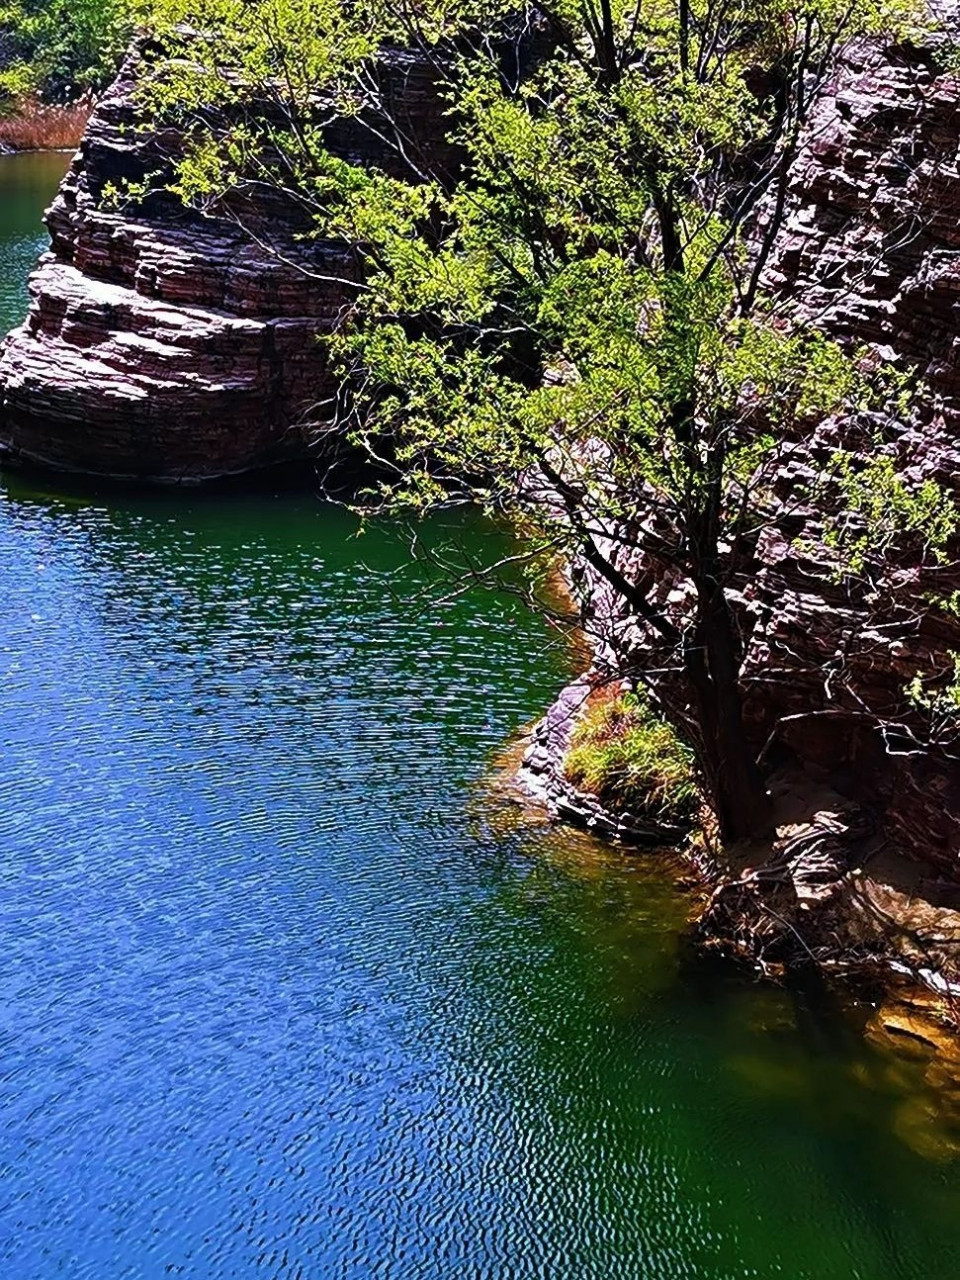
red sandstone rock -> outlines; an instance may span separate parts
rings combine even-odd
[[[327,244],[304,245],[295,239],[295,211],[281,205],[245,210],[244,230],[226,217],[202,217],[186,210],[170,195],[154,193],[137,213],[110,210],[103,198],[105,184],[140,180],[168,164],[180,141],[175,131],[139,133],[132,103],[140,56],[134,52],[94,114],[84,140],[47,218],[52,243],[31,279],[32,302],[27,320],[0,345],[0,446],[10,455],[57,469],[166,482],[199,481],[317,455],[306,439],[310,428],[327,417],[334,388],[316,334],[329,328],[350,295],[340,280],[355,276],[356,265],[348,249]],[[439,118],[426,70],[397,56],[383,69],[400,118],[421,122],[424,145],[438,145]],[[390,159],[369,132],[348,121],[330,141],[343,155],[389,165]]]
[[[821,102],[791,179],[790,212],[767,274],[767,283],[841,339],[873,345],[887,358],[920,373],[924,425],[904,428],[893,446],[900,468],[916,480],[930,479],[960,495],[960,79],[940,72],[931,52],[862,46],[848,51],[834,92]],[[769,603],[746,656],[745,676],[754,688],[747,707],[760,733],[786,713],[800,717],[781,731],[800,756],[849,770],[861,792],[875,797],[892,840],[960,880],[960,767],[947,753],[922,752],[896,732],[879,733],[871,724],[886,717],[909,726],[902,693],[914,674],[943,669],[951,651],[960,650],[960,624],[926,605],[925,597],[948,594],[958,586],[956,572],[900,583],[897,603],[883,611],[859,598],[838,603],[822,580],[803,581],[810,568],[793,552],[784,556],[761,544],[757,551],[764,566],[758,591]],[[764,672],[781,667],[786,681],[764,687]]]
[[[960,80],[940,73],[930,52],[864,46],[849,50],[834,89],[820,104],[793,172],[788,215],[767,271],[767,285],[841,339],[874,345],[884,356],[922,373],[920,425],[884,423],[889,448],[903,473],[960,492]],[[960,587],[957,567],[924,574],[908,566],[894,571],[875,599],[835,582],[829,566],[797,548],[818,538],[812,512],[800,509],[789,532],[763,534],[729,594],[745,644],[741,676],[748,732],[768,761],[787,752],[797,764],[821,766],[838,789],[868,806],[876,826],[893,846],[935,867],[952,882],[960,882],[960,763],[950,751],[920,747],[926,727],[904,693],[915,674],[949,670],[952,652],[960,652],[960,621],[928,603]],[[585,565],[576,567],[588,630],[604,674],[663,668],[657,639]],[[856,437],[826,424],[813,440],[798,443],[792,465],[783,472],[781,497],[794,503],[801,484],[821,471],[837,444],[866,452],[873,448],[869,430]],[[682,584],[665,577],[662,564],[637,562],[631,552],[620,566],[672,607],[682,627],[686,597]],[[545,748],[559,741],[549,718],[539,729],[530,758],[541,794],[547,792]],[[683,697],[658,677],[668,705]]]
[[[960,421],[960,87],[957,76],[938,73],[934,52],[898,49],[882,52],[866,44],[847,50],[836,86],[821,102],[809,127],[807,142],[792,171],[789,215],[766,279],[771,288],[800,300],[805,310],[838,336],[876,345],[887,357],[922,373],[931,405],[941,405],[950,428]]]

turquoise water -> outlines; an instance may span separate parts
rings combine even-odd
[[[953,1280],[960,1264],[960,1163],[910,1068],[872,1051],[846,1020],[697,964],[680,945],[685,902],[661,868],[519,821],[483,788],[491,754],[548,701],[567,665],[545,628],[511,601],[478,591],[427,611],[410,605],[428,575],[385,528],[358,537],[350,516],[301,495],[139,495],[32,485],[11,475],[0,488],[0,1273],[3,1277],[321,1277],[451,1280],[725,1280],[745,1276],[819,1280]],[[463,515],[447,521],[478,552],[494,535]]]

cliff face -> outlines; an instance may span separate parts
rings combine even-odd
[[[297,212],[280,204],[244,212],[242,231],[235,217],[202,217],[187,211],[169,196],[153,195],[136,211],[112,210],[102,196],[108,183],[139,181],[167,167],[180,142],[175,132],[137,132],[133,95],[142,57],[135,51],[102,101],[47,218],[52,243],[31,279],[32,304],[25,322],[0,345],[0,447],[10,455],[63,470],[167,482],[194,482],[315,456],[305,441],[305,429],[325,416],[323,402],[334,392],[316,335],[330,324],[349,296],[339,281],[356,270],[350,254],[330,244],[305,247],[296,241]],[[384,73],[390,76],[399,114],[430,146],[439,124],[427,74],[399,58]],[[383,161],[369,132],[350,122],[330,142],[345,157]]]
[[[872,454],[876,421],[838,429],[828,424],[793,449],[778,495],[792,510],[788,537],[770,530],[760,537],[730,594],[744,650],[741,673],[748,732],[769,765],[785,759],[814,771],[864,807],[863,819],[891,846],[927,866],[929,875],[960,883],[960,775],[955,748],[930,747],[930,718],[904,696],[916,673],[948,672],[960,644],[960,620],[928,602],[960,589],[957,562],[928,572],[905,567],[869,587],[851,589],[835,580],[830,565],[798,547],[818,542],[817,514],[798,502],[804,486],[825,468],[837,446]],[[767,275],[770,287],[844,340],[868,344],[924,378],[919,425],[883,422],[884,447],[913,478],[934,480],[960,499],[960,84],[922,51],[866,47],[849,50],[834,90],[820,105],[792,174],[786,224],[778,238]],[[578,571],[588,630],[596,642],[598,672],[605,676],[664,668],[656,636],[584,565]],[[676,602],[676,622],[684,625],[684,588],[659,565],[624,552],[622,567],[665,602]],[[539,733],[528,764],[542,790],[549,719]],[[663,674],[657,676],[666,706],[683,697]]]
[[[916,479],[931,479],[960,498],[960,80],[940,71],[930,51],[863,46],[847,50],[835,90],[820,104],[792,175],[787,219],[768,272],[768,284],[835,335],[851,343],[868,344],[904,369],[920,374],[921,424],[887,431],[888,447],[904,472]],[[778,717],[793,716],[783,734],[801,757],[846,770],[859,794],[875,798],[893,842],[960,880],[960,771],[951,751],[918,749],[929,726],[904,708],[903,690],[915,673],[950,669],[950,653],[960,650],[960,621],[927,603],[958,590],[960,579],[955,564],[925,575],[896,573],[872,598],[840,592],[823,570],[771,536],[757,548],[762,569],[756,594],[769,608],[746,653],[745,675],[753,690],[748,710],[759,733],[770,733]],[[797,463],[797,473],[825,458],[836,439],[826,428]],[[845,434],[844,447],[873,452],[870,423],[859,434]],[[770,670],[783,669],[787,680],[770,681]]]
[[[798,298],[806,311],[839,337],[875,346],[888,359],[921,373],[931,407],[940,411],[954,439],[960,418],[960,174],[960,93],[955,75],[938,74],[933,54],[896,48],[880,55],[873,46],[865,45],[847,50],[836,91],[822,102],[810,127],[808,142],[793,169],[789,195],[791,210],[768,274],[768,283],[779,292]]]

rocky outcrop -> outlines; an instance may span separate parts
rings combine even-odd
[[[960,775],[955,750],[931,746],[924,716],[910,706],[904,690],[916,675],[949,670],[951,651],[960,651],[960,619],[929,603],[960,589],[957,565],[893,568],[888,580],[854,589],[836,579],[829,562],[812,551],[823,533],[797,496],[824,470],[838,444],[870,455],[881,427],[886,451],[913,479],[930,479],[960,497],[960,168],[960,82],[940,72],[930,51],[865,46],[848,50],[838,83],[820,104],[793,172],[787,218],[768,267],[768,283],[788,305],[798,306],[843,340],[872,347],[923,376],[918,421],[824,425],[812,439],[797,442],[780,478],[780,499],[792,509],[789,528],[762,533],[730,594],[744,645],[742,676],[748,727],[756,750],[770,763],[786,758],[827,771],[839,788],[867,805],[890,840],[950,880],[960,880]],[[576,568],[600,676],[657,668],[657,639],[587,566]],[[628,552],[621,566],[662,600],[675,600],[677,624],[683,625],[684,586],[657,563],[640,563]],[[564,785],[558,763],[554,787]]]
[[[807,143],[792,172],[789,215],[767,275],[768,285],[782,294],[799,298],[805,310],[840,338],[873,345],[887,359],[922,375],[931,410],[941,412],[954,435],[960,420],[960,137],[960,93],[956,76],[939,72],[936,51],[894,48],[879,55],[874,45],[862,44],[846,50],[839,81],[817,110]]]
[[[0,446],[9,456],[63,470],[165,482],[195,482],[317,456],[311,428],[329,417],[329,400],[336,390],[317,340],[348,300],[357,265],[345,247],[315,242],[307,248],[294,236],[302,228],[296,208],[277,201],[201,217],[159,190],[136,207],[111,205],[109,188],[150,178],[158,188],[182,142],[175,130],[138,130],[133,96],[145,54],[135,49],[94,114],[83,142],[47,218],[52,243],[30,281],[32,300],[27,319],[0,345]],[[399,53],[382,70],[397,119],[426,145],[439,147],[440,120],[428,71]],[[347,121],[330,138],[331,147],[347,158],[391,164],[383,144],[355,121]]]
[[[931,51],[863,46],[848,51],[838,82],[819,107],[792,175],[787,218],[771,256],[766,281],[787,307],[798,307],[844,341],[867,346],[922,377],[915,420],[824,424],[810,440],[796,441],[780,479],[779,500],[792,509],[789,523],[762,533],[730,594],[743,645],[742,680],[748,733],[768,768],[779,828],[769,846],[731,851],[708,868],[716,887],[696,931],[703,945],[751,960],[767,973],[817,962],[835,971],[908,971],[939,993],[960,993],[960,944],[954,895],[960,880],[960,743],[932,739],[930,717],[905,695],[916,674],[947,673],[960,646],[960,617],[931,603],[960,590],[959,547],[941,565],[895,564],[886,579],[853,587],[837,579],[828,560],[814,550],[823,537],[816,513],[798,499],[840,444],[867,457],[880,447],[914,480],[931,480],[960,499],[960,81],[940,71]],[[656,637],[588,565],[574,565],[586,632],[595,650],[595,679],[653,670],[666,706],[677,700]],[[561,815],[586,809],[565,779],[563,754],[585,697],[583,679],[566,692],[534,732],[521,775]],[[619,567],[684,617],[684,586],[659,565],[623,551]],[[586,819],[603,831],[603,821],[590,809]]]
[[[847,50],[837,83],[818,108],[791,179],[788,216],[766,275],[769,287],[849,344],[866,344],[919,380],[917,420],[908,425],[884,424],[885,449],[912,480],[930,480],[960,498],[960,79],[941,70],[937,49],[891,48],[883,51],[865,44]],[[960,620],[929,603],[960,588],[955,563],[925,574],[904,568],[887,599],[842,591],[823,569],[771,534],[757,548],[762,567],[758,596],[768,598],[767,617],[748,648],[743,674],[753,693],[747,708],[759,735],[781,723],[780,735],[800,756],[839,771],[853,791],[873,802],[895,843],[960,880],[960,775],[954,750],[917,749],[928,727],[905,714],[903,691],[916,674],[949,670],[951,652],[960,650]],[[784,496],[796,490],[803,468],[823,463],[839,437],[827,427],[784,481]],[[869,454],[878,447],[869,421],[842,436],[843,445]]]

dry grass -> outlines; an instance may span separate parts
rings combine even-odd
[[[86,96],[69,105],[48,105],[35,98],[21,99],[13,113],[0,118],[0,149],[27,150],[60,150],[73,149],[78,146],[95,103],[91,96]]]

